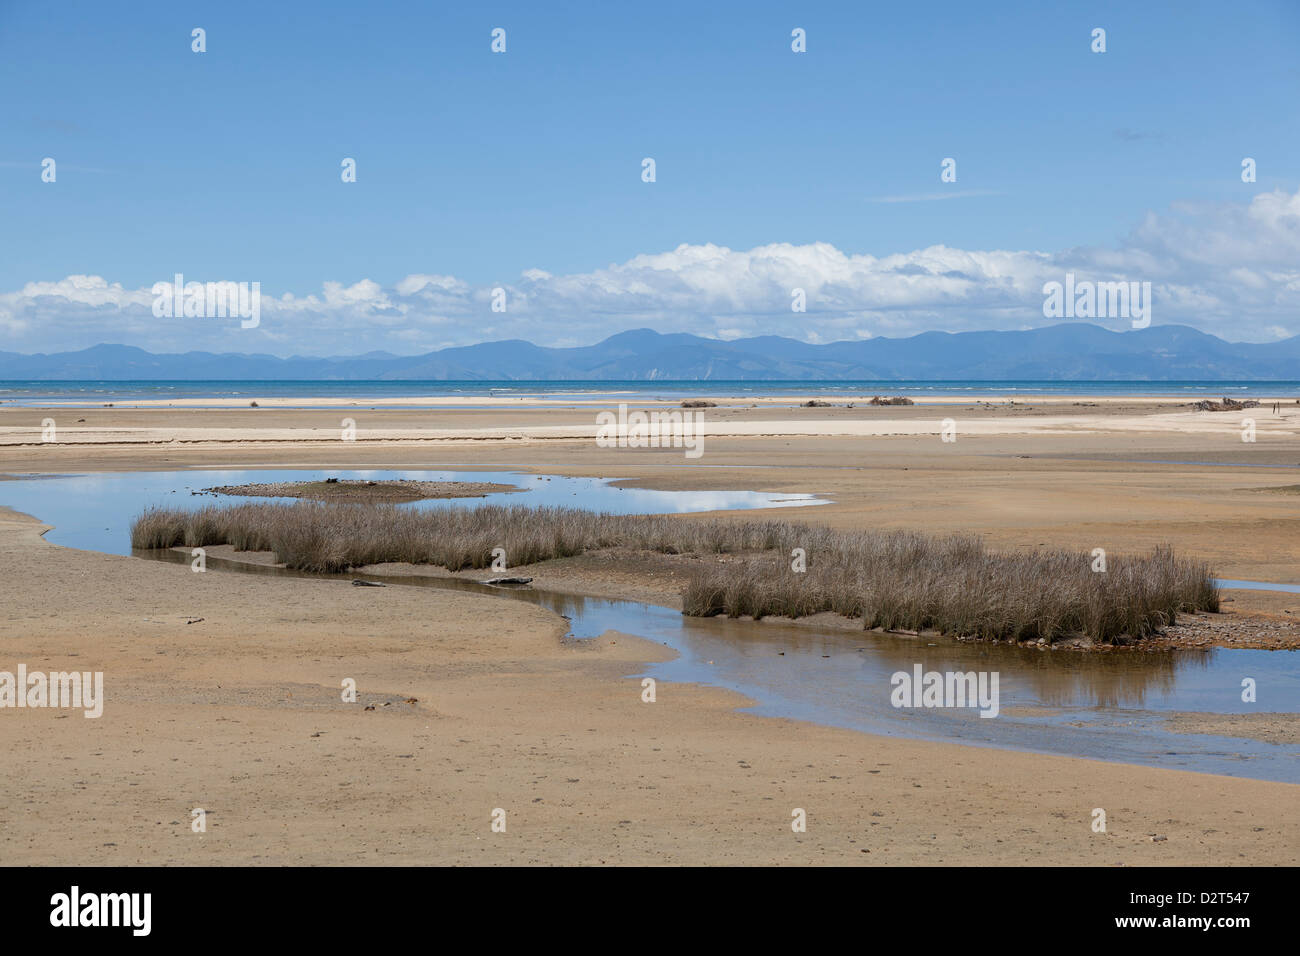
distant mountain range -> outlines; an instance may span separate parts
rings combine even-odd
[[[354,357],[309,358],[229,353],[154,354],[132,346],[100,345],[77,352],[28,355],[0,351],[0,380],[225,380],[513,380],[517,381],[600,380],[1080,380],[1084,381],[1277,380],[1300,378],[1300,336],[1265,344],[1232,343],[1185,326],[1166,325],[1118,333],[1082,322],[1031,330],[948,333],[928,332],[905,338],[876,338],[815,345],[784,337],[768,336],[723,341],[686,334],[660,334],[647,328],[619,333],[588,347],[546,348],[517,339],[444,349],[413,357],[374,352]]]

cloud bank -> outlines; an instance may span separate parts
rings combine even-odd
[[[262,276],[201,276],[194,262],[176,264],[187,280],[261,282],[261,325],[245,330],[236,319],[154,317],[152,286],[133,290],[99,276],[72,275],[57,281],[31,281],[17,291],[0,293],[0,350],[22,352],[67,351],[105,342],[135,345],[157,352],[204,350],[293,355],[349,355],[380,349],[406,355],[494,339],[519,338],[549,346],[588,345],[618,331],[641,326],[725,338],[777,333],[815,343],[932,330],[1013,329],[1055,324],[1043,315],[1043,286],[1071,272],[1080,280],[1152,282],[1153,324],[1185,324],[1236,341],[1266,341],[1300,333],[1300,191],[1260,193],[1247,204],[1181,203],[1162,213],[1149,213],[1116,248],[1077,248],[1054,252],[962,250],[941,245],[882,257],[849,254],[829,244],[771,244],[744,251],[713,245],[684,245],[580,274],[556,275],[532,268],[502,287],[478,286],[446,274],[413,274],[388,287],[368,279],[349,285],[328,281],[312,294],[273,291]],[[791,311],[797,290],[803,290],[806,312]],[[1125,319],[1097,319],[1098,324],[1123,330]]]

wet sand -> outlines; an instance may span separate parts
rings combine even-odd
[[[1300,723],[1293,714],[1262,713],[1256,714],[1231,715],[1185,713],[1172,716],[1168,721],[1169,729],[1176,733],[1201,734],[1252,739],[1290,747],[1300,744]]]
[[[7,864],[689,863],[880,864],[1295,864],[1300,856],[1300,822],[1279,810],[1295,798],[1291,785],[879,737],[739,714],[737,695],[691,685],[661,684],[654,704],[643,703],[636,668],[664,651],[646,642],[612,633],[590,644],[562,641],[563,623],[544,611],[468,595],[191,571],[189,567],[62,549],[38,540],[36,522],[9,514],[0,521],[0,575],[17,586],[5,600],[4,661],[105,672],[105,716],[95,720],[53,709],[0,713],[3,819],[0,854]],[[357,681],[358,702],[342,703],[339,687],[349,677]],[[207,833],[190,831],[192,809],[207,810]],[[1107,833],[1091,832],[1093,808],[1107,810]],[[790,831],[795,808],[808,811],[807,833]],[[491,813],[506,810],[506,833],[491,832]]]
[[[6,863],[887,863],[1292,864],[1300,862],[1300,822],[1280,809],[1295,801],[1296,786],[1091,761],[886,738],[739,713],[737,695],[693,685],[661,683],[655,704],[642,703],[638,666],[666,652],[654,644],[614,633],[590,643],[563,641],[564,622],[542,609],[459,593],[236,575],[60,548],[40,539],[35,520],[0,512],[0,573],[5,581],[0,665],[105,671],[106,706],[98,721],[53,710],[0,711],[0,856]],[[334,412],[88,409],[77,412],[96,444],[12,444],[34,411],[0,407],[3,471],[15,473],[198,467],[525,466],[554,473],[618,476],[647,487],[819,492],[834,504],[766,514],[811,523],[981,533],[993,547],[1143,550],[1163,541],[1211,560],[1219,577],[1299,583],[1300,525],[1292,496],[1257,490],[1296,482],[1297,413],[1258,427],[1257,443],[1242,443],[1232,414],[1192,413],[1215,427],[1169,428],[1185,412],[1152,407],[1145,431],[1135,402],[1051,413],[1083,427],[1021,430],[1040,411],[982,412],[991,430],[946,443],[923,430],[887,435],[839,432],[835,417],[921,416],[919,407],[798,410],[829,429],[791,429],[792,410],[723,409],[753,434],[710,435],[702,459],[686,460],[680,450],[597,448],[593,442],[526,437],[528,428],[587,426],[589,411],[377,413],[375,442],[341,442]],[[1234,590],[1233,613],[1268,614],[1283,622],[1300,613],[1300,596]],[[207,834],[190,832],[190,809],[209,810]],[[399,437],[431,428],[460,436],[446,441]],[[1122,458],[1268,466],[1131,464]],[[808,833],[790,832],[792,809],[807,809]],[[344,677],[357,680],[358,704],[339,699]],[[492,809],[506,809],[507,833],[491,832]],[[1107,810],[1107,833],[1091,831],[1093,808]],[[195,445],[162,439],[175,430],[202,435]]]
[[[790,424],[791,409],[705,409],[706,424],[726,414],[758,435],[707,436],[702,457],[688,460],[679,449],[600,448],[594,444],[594,412],[530,408],[513,411],[386,411],[356,418],[357,434],[374,440],[343,442],[337,414],[327,411],[82,409],[50,444],[38,441],[42,410],[0,406],[0,471],[13,473],[205,467],[519,467],[553,473],[624,477],[643,487],[700,490],[741,488],[824,494],[835,503],[783,517],[847,528],[864,526],[978,533],[997,548],[1059,547],[1141,552],[1163,542],[1210,559],[1219,577],[1300,584],[1300,518],[1293,495],[1275,490],[1300,483],[1300,410],[1257,416],[1256,442],[1242,442],[1238,413],[1202,413],[1136,401],[1095,408],[1065,405],[1050,411],[1078,422],[1067,434],[1015,430],[1048,414],[1035,404],[957,414],[957,441],[942,443],[933,410],[920,407],[799,409],[800,419]],[[1300,595],[1234,591],[1237,610],[1257,608],[1282,617],[1300,616]],[[933,429],[909,434],[807,434],[808,429],[894,428]],[[537,427],[586,432],[586,439],[528,438],[524,433]],[[967,417],[991,430],[989,434],[966,434]],[[194,442],[166,438],[175,431],[199,436]],[[1169,427],[1180,422],[1196,422],[1199,432]]]

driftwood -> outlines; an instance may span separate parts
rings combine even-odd
[[[386,587],[386,585],[381,583],[366,581],[358,579],[354,579],[351,584],[356,587]]]
[[[533,579],[530,577],[499,577],[481,581],[480,583],[491,585],[516,585],[529,584]]]

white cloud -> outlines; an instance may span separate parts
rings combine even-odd
[[[131,344],[157,351],[200,349],[289,354],[350,354],[379,349],[410,353],[500,338],[522,338],[544,345],[590,343],[625,329],[642,326],[728,338],[777,333],[816,343],[880,335],[901,336],[931,329],[1027,328],[1044,325],[1042,285],[1072,271],[1079,280],[1152,282],[1155,324],[1183,323],[1235,340],[1272,340],[1300,329],[1300,195],[1276,191],[1240,204],[1181,204],[1164,213],[1148,213],[1117,248],[1076,248],[1057,252],[954,249],[943,245],[880,257],[847,253],[827,243],[777,243],[740,251],[708,243],[644,254],[585,273],[559,275],[531,268],[506,285],[506,312],[492,312],[492,289],[438,273],[409,275],[388,289],[367,278],[349,285],[327,280],[319,292],[302,295],[263,288],[261,325],[244,331],[234,319],[154,319],[150,288],[132,290],[98,276],[73,275],[55,282],[29,282],[16,292],[0,293],[0,350],[60,352],[104,342]],[[807,312],[791,312],[793,289],[806,292]],[[1119,330],[1126,320],[1097,320]]]

